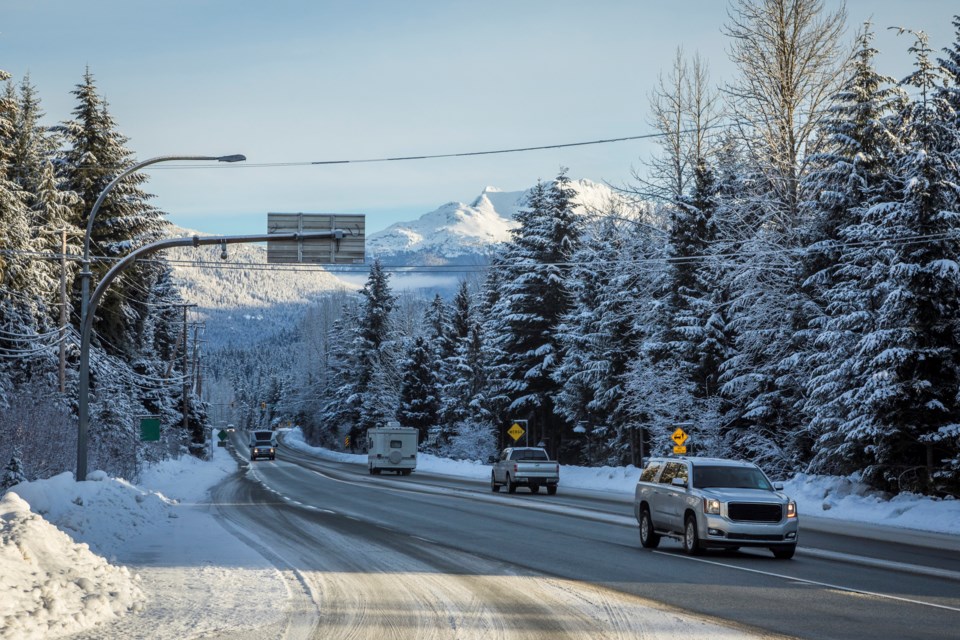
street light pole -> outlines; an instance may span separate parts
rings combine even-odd
[[[92,273],[90,269],[90,245],[95,216],[110,191],[125,177],[149,165],[170,161],[214,161],[232,163],[246,160],[246,156],[239,154],[220,156],[159,156],[138,163],[118,174],[102,191],[91,209],[88,219],[83,250],[81,276],[81,327],[88,325],[89,290]],[[89,392],[89,353],[90,331],[85,332],[81,329],[81,345],[79,379],[78,378],[79,412],[77,448],[77,461],[76,480],[86,480],[87,470],[87,443],[89,412],[88,400]]]

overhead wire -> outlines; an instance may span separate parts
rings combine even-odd
[[[785,247],[756,250],[742,250],[724,253],[714,253],[677,257],[651,257],[645,258],[555,262],[551,263],[533,263],[522,265],[531,268],[556,267],[576,267],[610,265],[679,264],[721,259],[751,258],[795,254],[809,251],[810,247]],[[355,274],[368,272],[370,266],[365,263],[353,265],[345,264],[320,264],[314,265],[295,263],[215,262],[211,261],[167,259],[163,260],[145,259],[136,262],[160,262],[184,268],[293,272],[339,274]],[[895,238],[831,243],[831,248],[851,248],[886,245],[906,245],[939,240],[960,239],[960,230]],[[384,271],[392,273],[433,274],[454,273],[474,273],[486,271],[490,265],[420,265],[390,265],[382,267]],[[43,254],[35,252],[19,252],[15,250],[0,250],[0,254],[7,253],[29,254],[42,259],[61,259],[61,254]],[[93,256],[91,262],[114,262],[123,259],[107,256]],[[68,256],[67,260],[80,258],[74,256]]]

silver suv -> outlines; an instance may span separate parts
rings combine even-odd
[[[798,538],[798,520],[796,503],[782,493],[782,485],[772,483],[758,466],[753,463],[713,458],[680,457],[676,458],[653,458],[644,467],[635,490],[634,513],[639,524],[641,544],[646,548],[656,548],[662,535],[679,539],[687,553],[693,555],[708,547],[735,549],[742,547],[767,547],[778,559],[789,559],[794,555]]]

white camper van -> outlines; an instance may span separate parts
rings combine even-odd
[[[265,430],[256,430],[249,433],[249,437],[250,457],[251,461],[255,460],[260,457],[265,457],[275,461],[277,444],[275,435],[273,431]]]
[[[398,474],[409,475],[416,467],[416,462],[418,438],[418,430],[412,427],[401,427],[398,422],[389,422],[386,426],[367,430],[368,459],[368,468],[371,475],[379,474],[384,470],[394,471]]]

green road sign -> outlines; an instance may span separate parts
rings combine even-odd
[[[141,441],[160,441],[160,419],[155,417],[142,417],[140,420]]]
[[[222,429],[218,431],[218,437],[221,442],[225,441],[228,437],[227,431]]]

